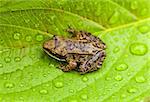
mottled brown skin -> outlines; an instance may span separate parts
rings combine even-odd
[[[52,40],[46,41],[43,46],[44,50],[47,54],[52,55],[57,59],[61,61],[65,61],[69,64],[60,68],[64,71],[78,70],[77,71],[81,74],[85,74],[85,73],[94,71],[98,69],[102,66],[103,60],[104,60],[106,55],[105,50],[106,47],[104,43],[98,38],[94,36],[87,32],[83,31],[77,31],[73,29],[67,29],[67,33],[68,32],[73,34],[73,37],[69,39],[64,38],[62,37],[54,36]]]

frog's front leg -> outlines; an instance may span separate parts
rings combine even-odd
[[[67,66],[63,66],[61,69],[66,72],[70,71],[76,68],[77,66],[77,65],[76,61],[72,60],[70,60]]]

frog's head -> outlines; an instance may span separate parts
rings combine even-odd
[[[58,49],[57,49],[60,43],[60,39],[62,39],[57,36],[54,36],[53,39],[47,40],[49,41],[44,42],[43,47],[44,51],[49,55],[54,58],[61,61],[65,61],[64,57],[62,56],[57,52],[59,52]]]
[[[57,47],[58,39],[55,35],[53,38],[54,39],[47,40],[49,41],[44,42],[43,47],[43,49],[49,52],[50,52]]]

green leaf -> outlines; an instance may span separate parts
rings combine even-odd
[[[58,0],[17,0],[1,0],[0,3],[0,101],[5,102],[18,102],[23,101],[28,102],[32,101],[55,102],[61,101],[62,102],[130,102],[148,101],[150,98],[150,29],[150,0]],[[83,75],[73,71],[71,72],[63,72],[58,68],[59,62],[47,56],[43,51],[42,46],[44,41],[51,38],[54,34],[56,35],[68,37],[70,35],[64,31],[70,26],[78,30],[85,30],[102,39],[106,43],[107,47],[106,51],[107,55],[105,60],[101,69],[97,71]]]

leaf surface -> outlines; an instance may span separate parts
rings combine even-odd
[[[126,102],[148,100],[150,96],[150,28],[150,4],[149,0],[126,0],[122,1],[118,0],[53,0],[37,0],[39,1],[31,0],[30,1],[24,0],[13,0],[15,1],[7,0],[2,0],[0,3],[0,72],[0,101],[12,102],[28,101],[73,102],[84,102],[82,101],[91,102],[113,102],[115,101]],[[78,30],[85,30],[102,39],[106,43],[107,47],[106,52],[108,53],[101,69],[95,72],[81,75],[74,71],[66,73],[62,72],[58,67],[60,63],[57,61],[47,56],[43,51],[42,46],[44,41],[51,38],[54,35],[69,37],[68,33],[63,31],[70,26]]]

